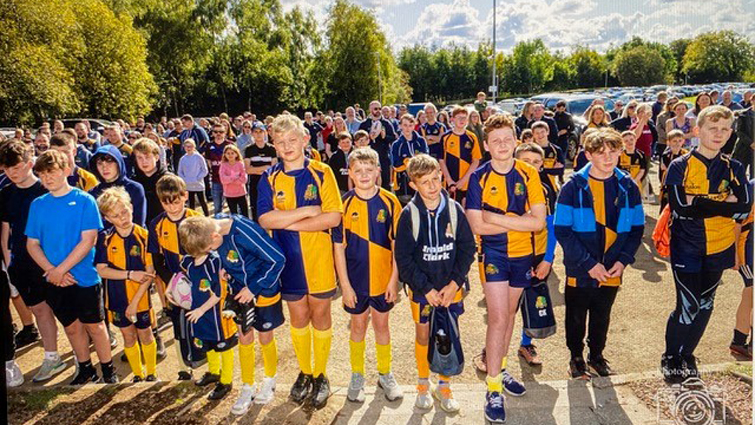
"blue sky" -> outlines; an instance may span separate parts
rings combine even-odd
[[[519,41],[541,37],[549,48],[568,51],[576,44],[585,45],[604,52],[611,44],[619,44],[635,36],[666,43],[678,38],[690,37],[702,32],[724,29],[731,29],[748,36],[755,43],[755,0],[497,0],[497,48],[507,52]],[[407,45],[422,44],[430,46],[443,46],[451,43],[464,44],[474,47],[483,39],[492,38],[492,0],[351,0],[358,4],[374,10],[395,51]],[[321,23],[325,18],[326,10],[333,0],[281,0],[287,9],[296,5],[314,12]]]

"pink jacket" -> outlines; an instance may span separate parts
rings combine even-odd
[[[222,162],[219,169],[220,179],[223,186],[223,195],[226,197],[236,198],[246,195],[247,191],[246,189],[247,175],[244,165],[244,163],[239,161],[232,165],[227,162]]]

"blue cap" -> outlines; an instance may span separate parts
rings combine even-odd
[[[266,127],[265,126],[262,122],[258,121],[255,121],[252,125],[252,131],[259,129],[259,130],[266,131]]]

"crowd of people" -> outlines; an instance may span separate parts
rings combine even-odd
[[[113,366],[114,327],[120,331],[134,382],[158,380],[157,359],[167,357],[157,324],[172,322],[180,380],[194,380],[193,370],[206,361],[209,370],[194,382],[200,386],[215,385],[208,398],[223,399],[232,389],[235,347],[241,362],[241,389],[231,412],[241,416],[254,404],[270,403],[275,392],[278,357],[275,330],[284,323],[283,304],[287,306],[291,337],[300,372],[289,393],[293,401],[323,408],[331,392],[326,368],[332,340],[331,301],[340,287],[344,309],[351,316],[349,342],[352,375],[346,398],[357,403],[365,399],[365,336],[369,322],[375,331],[377,383],[389,401],[404,397],[393,373],[389,316],[402,285],[406,288],[415,328],[418,408],[431,409],[435,397],[447,413],[461,409],[451,390],[454,348],[462,345],[452,327],[464,311],[471,265],[477,260],[487,308],[487,336],[475,365],[487,374],[486,419],[497,424],[506,420],[504,393],[522,397],[527,388],[507,370],[508,351],[518,310],[547,308],[547,292],[529,302],[528,291],[545,288],[559,243],[565,267],[565,325],[571,378],[584,380],[613,373],[604,355],[612,308],[626,268],[634,263],[645,225],[645,205],[653,202],[648,173],[653,157],[659,162],[660,206],[670,217],[669,251],[678,301],[668,320],[661,371],[669,384],[699,375],[694,351],[705,330],[723,270],[737,268],[745,282],[730,350],[751,359],[752,270],[752,143],[752,104],[735,117],[731,104],[716,105],[707,93],[700,94],[690,112],[680,99],[659,97],[655,105],[629,102],[616,118],[598,100],[589,109],[573,171],[568,178],[564,143],[576,128],[561,101],[553,114],[538,103],[527,104],[518,118],[491,110],[482,92],[473,106],[440,111],[430,102],[415,116],[373,100],[365,112],[356,105],[341,112],[305,112],[303,120],[286,111],[260,120],[253,113],[196,120],[189,115],[152,124],[141,118],[131,125],[122,121],[106,127],[102,136],[85,120],[68,129],[60,121],[0,142],[0,213],[3,259],[3,337],[20,347],[41,339],[45,355],[33,382],[46,382],[69,367],[58,352],[58,322],[72,346],[76,367],[70,385],[120,382]],[[531,364],[542,364],[532,339],[540,325],[528,316],[517,354]],[[14,344],[6,344],[6,384],[20,386],[25,379],[15,360]],[[264,364],[262,382],[255,379],[255,332]],[[13,330],[8,299],[12,302],[24,328]],[[191,287],[189,301],[177,297],[176,286]],[[90,341],[99,360],[99,374],[92,361]],[[151,301],[156,292],[162,312]],[[431,385],[431,370],[439,376]]]

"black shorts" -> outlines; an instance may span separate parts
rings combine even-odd
[[[219,341],[215,341],[201,340],[197,338],[194,338],[193,343],[196,348],[206,354],[209,351],[224,352],[234,348],[238,343],[238,339],[237,334],[227,339]]]
[[[41,303],[47,301],[48,284],[44,276],[44,271],[35,264],[16,262],[8,268],[8,274],[10,281],[18,291],[27,306],[32,307]]]
[[[745,264],[741,266],[740,265],[739,272],[743,279],[744,285],[746,287],[752,287],[753,285],[753,274],[752,270],[750,266],[746,264]]]
[[[105,317],[104,306],[102,294],[102,284],[98,284],[90,287],[82,287],[78,285],[73,285],[65,287],[60,287],[48,284],[48,296],[47,301],[56,317],[65,328],[78,320],[85,324],[93,324],[104,321]]]

